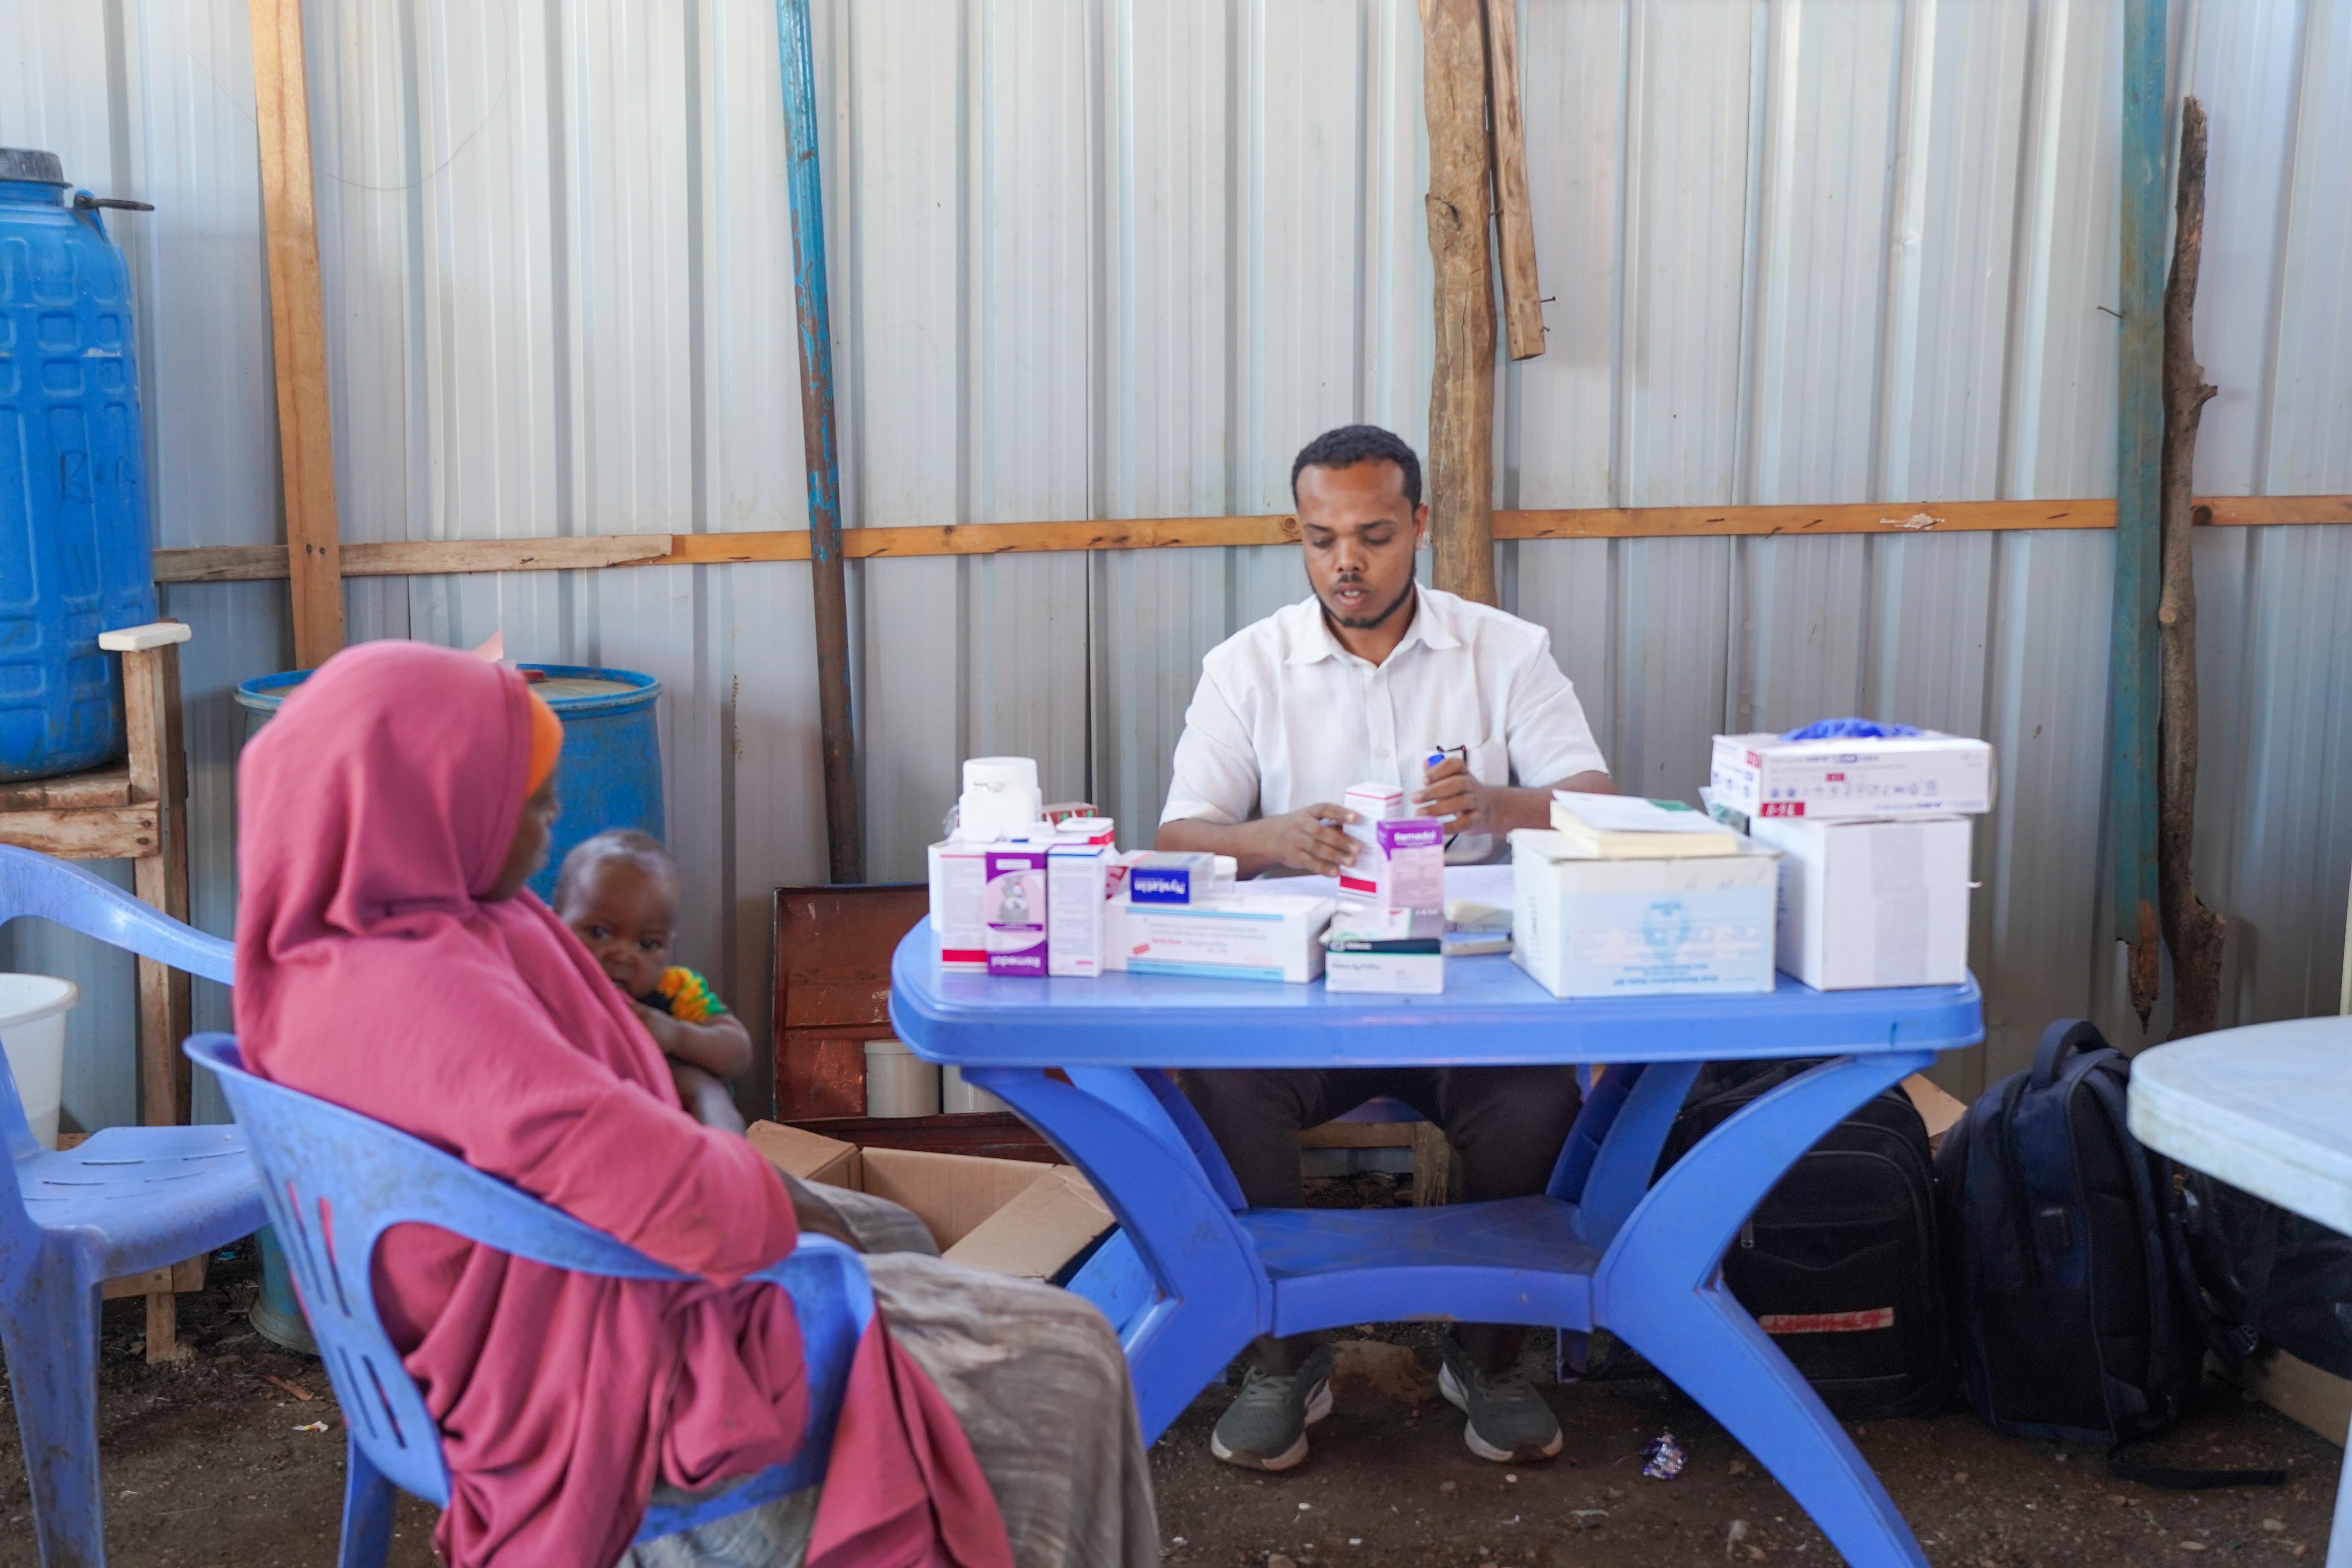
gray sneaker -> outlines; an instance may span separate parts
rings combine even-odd
[[[1324,1418],[1331,1409],[1329,1384],[1334,1354],[1328,1344],[1314,1349],[1293,1376],[1269,1374],[1252,1367],[1245,1372],[1242,1389],[1213,1430],[1211,1449],[1217,1459],[1244,1468],[1272,1471],[1286,1470],[1302,1462],[1309,1450],[1305,1428]]]
[[[1449,1333],[1441,1336],[1440,1393],[1450,1403],[1465,1413],[1465,1444],[1477,1457],[1498,1463],[1525,1463],[1557,1456],[1563,1445],[1563,1435],[1555,1415],[1525,1373],[1516,1368],[1497,1375],[1478,1373],[1468,1354]]]

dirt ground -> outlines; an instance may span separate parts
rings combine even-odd
[[[1332,1565],[1633,1568],[1836,1559],[1784,1492],[1715,1424],[1654,1378],[1544,1386],[1568,1433],[1559,1460],[1507,1470],[1474,1458],[1462,1445],[1459,1415],[1434,1398],[1434,1328],[1407,1325],[1347,1331],[1332,1416],[1315,1429],[1308,1462],[1280,1478],[1238,1472],[1210,1458],[1206,1436],[1229,1391],[1209,1389],[1152,1452],[1165,1561],[1202,1568]],[[289,1568],[334,1561],[344,1440],[339,1410],[319,1363],[276,1351],[245,1320],[257,1289],[248,1247],[214,1268],[207,1290],[182,1298],[183,1331],[196,1353],[182,1365],[151,1368],[143,1362],[143,1303],[128,1300],[106,1305],[100,1426],[110,1559],[117,1568]],[[2156,1457],[2194,1466],[2287,1466],[2287,1487],[2199,1494],[2157,1492],[2111,1479],[2096,1449],[1997,1438],[1963,1412],[1856,1428],[1853,1435],[1938,1568],[2055,1568],[2169,1561],[2168,1552],[2241,1553],[2249,1564],[2324,1560],[2339,1452],[2297,1426],[2216,1385],[2190,1421],[2164,1440]],[[0,1568],[36,1563],[13,1406],[0,1419]],[[399,1568],[430,1564],[431,1510],[404,1500],[392,1561]],[[1667,1429],[1688,1451],[1687,1469],[1671,1482],[1641,1478],[1642,1446]],[[1550,1337],[1539,1334],[1528,1355],[1549,1364]]]

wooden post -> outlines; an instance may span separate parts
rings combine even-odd
[[[1495,195],[1507,353],[1514,361],[1538,356],[1545,351],[1545,336],[1538,275],[1518,79],[1515,0],[1486,0]]]
[[[338,526],[300,0],[248,0],[251,29],[295,651],[298,667],[314,668],[344,646],[344,626]]]
[[[2194,560],[2191,536],[2194,452],[2203,405],[2218,389],[2205,383],[2193,350],[2193,313],[2200,261],[2207,157],[2207,117],[2198,99],[2185,100],[2181,132],[2174,252],[2164,303],[2164,432],[2161,462],[2161,585],[2158,618],[2161,646],[2161,722],[2157,832],[2157,862],[2162,929],[2173,970],[2172,1038],[2210,1031],[2219,1025],[2224,921],[2196,893],[2193,863],[2194,814],[2199,749]]]
[[[2157,999],[2159,977],[2156,799],[2158,691],[2157,614],[2160,568],[2159,470],[2164,414],[2162,314],[2164,213],[2161,186],[2166,113],[2166,0],[2126,0],[2124,10],[2124,92],[2121,172],[2121,243],[2117,493],[2110,661],[2112,700],[2109,828],[2116,931],[2129,945],[2130,1001],[2144,1025]]]
[[[1490,271],[1488,210],[1492,188],[1487,117],[1487,63],[1483,0],[1421,0],[1424,34],[1424,98],[1431,166],[1426,216],[1433,259],[1435,337],[1426,466],[1433,542],[1433,579],[1436,586],[1486,605],[1497,603],[1492,544],[1494,395],[1496,321]]]
[[[127,787],[131,805],[152,808],[156,830],[146,852],[133,859],[135,893],[142,900],[184,922],[188,914],[185,761],[182,734],[178,647],[191,634],[185,624],[163,621],[101,634],[100,647],[121,657],[128,744]],[[190,1120],[191,1068],[180,1047],[191,1030],[190,981],[184,973],[143,957],[137,960],[141,1121],[148,1125],[183,1125]],[[146,1354],[150,1363],[183,1360],[191,1352],[176,1340],[176,1280],[169,1269],[146,1282]]]
[[[829,300],[810,19],[807,0],[782,0],[778,9],[802,375],[802,410],[822,754],[825,791],[830,877],[835,884],[866,881],[862,816],[850,691],[848,632],[829,318]]]

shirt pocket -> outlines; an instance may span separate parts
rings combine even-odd
[[[1490,739],[1479,742],[1466,748],[1469,771],[1480,784],[1489,786],[1505,786],[1510,783],[1507,745],[1502,741]]]

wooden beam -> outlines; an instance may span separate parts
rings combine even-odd
[[[1433,266],[1434,331],[1426,473],[1433,585],[1486,605],[1497,603],[1492,542],[1496,311],[1492,287],[1488,212],[1491,195],[1484,0],[1422,0],[1429,175],[1425,211]]]
[[[314,668],[344,645],[344,624],[338,523],[300,0],[249,0],[259,151],[296,660],[299,668]]]
[[[129,750],[128,774],[132,802],[152,811],[156,826],[154,848],[133,862],[134,891],[142,900],[178,921],[186,921],[189,910],[185,803],[187,795],[177,643],[121,653]],[[179,1047],[192,1030],[190,979],[184,971],[142,957],[138,960],[140,1101],[142,1121],[149,1125],[181,1125],[190,1121],[191,1066]]]
[[[150,804],[107,808],[17,811],[0,814],[0,842],[66,858],[136,858],[155,854],[160,828],[158,809]]]
[[[2113,528],[2115,501],[2094,498],[2074,500],[1535,510],[1497,510],[1491,514],[1493,537],[1510,540],[1907,533]],[[572,569],[627,564],[695,565],[808,561],[810,538],[804,531],[772,531],[474,541],[426,541],[345,546],[346,575],[428,575],[478,572]],[[844,530],[844,555],[850,560],[1035,552],[1265,546],[1297,542],[1296,517],[1273,514],[1206,518],[1016,522]],[[2352,523],[2352,496],[2200,497],[2194,504],[2199,525],[2260,526]],[[155,551],[156,582],[181,583],[261,580],[286,576],[286,553],[281,546],[218,546]]]
[[[677,537],[668,533],[536,538],[353,542],[341,546],[341,570],[344,576],[386,576],[579,569],[671,562]],[[285,546],[211,547],[155,552],[157,583],[180,583],[283,579],[289,574],[289,552]]]
[[[1486,12],[1496,211],[1507,353],[1515,362],[1543,353],[1545,342],[1527,167],[1526,141],[1522,119],[1516,26],[1516,0],[1486,0]]]

